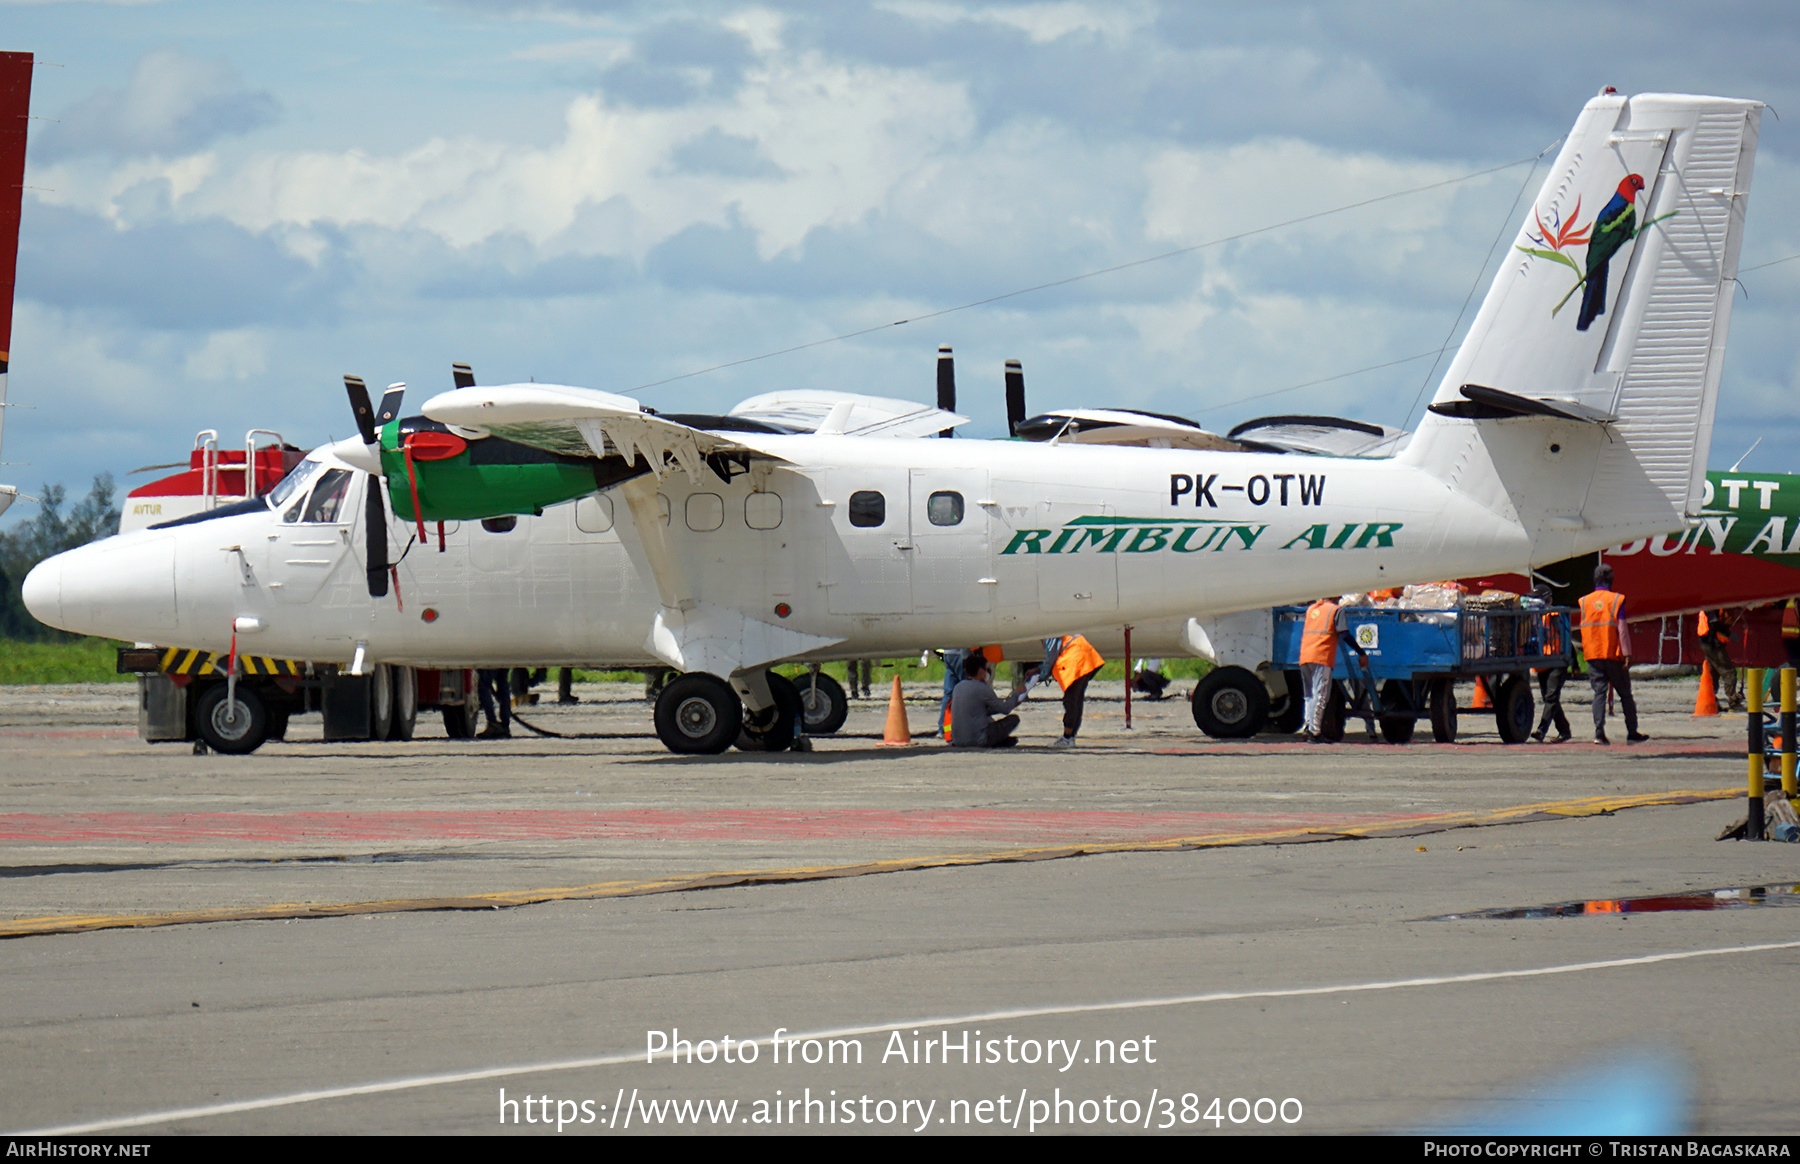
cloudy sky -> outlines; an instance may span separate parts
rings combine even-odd
[[[952,343],[974,436],[1003,431],[1002,361],[1022,359],[1032,406],[1122,405],[1187,415],[1219,430],[1261,414],[1326,411],[1399,426],[1416,422],[1433,362],[1478,283],[1538,155],[1598,88],[1708,92],[1765,100],[1789,121],[1765,114],[1742,262],[1743,274],[1710,464],[1726,468],[1761,436],[1745,467],[1800,472],[1800,259],[1800,146],[1800,7],[1790,3],[1312,3],[1053,2],[617,3],[589,0],[40,3],[0,0],[1,48],[37,54],[32,125],[11,368],[11,402],[0,480],[84,491],[93,474],[181,458],[199,429],[277,428],[302,447],[353,431],[340,376],[410,383],[413,403],[449,386],[449,364],[470,361],[483,382],[554,381],[629,393],[662,410],[715,411],[775,387],[833,387],[931,400],[937,345]],[[1115,272],[899,326],[879,326],[1430,184],[1438,187]],[[666,383],[670,377],[874,326],[870,334]]]

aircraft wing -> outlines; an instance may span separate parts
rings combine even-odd
[[[618,456],[630,461],[642,455],[659,479],[673,462],[698,481],[707,457],[719,453],[746,453],[785,461],[784,457],[757,449],[756,434],[711,432],[659,417],[634,399],[601,391],[568,386],[532,383],[500,386],[459,388],[433,397],[423,405],[423,414],[470,437],[493,435],[558,454],[604,458]]]

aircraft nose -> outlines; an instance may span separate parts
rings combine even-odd
[[[40,563],[29,572],[21,585],[22,601],[32,616],[45,625],[56,627],[62,627],[61,604],[62,557],[67,555],[57,555]]]
[[[22,583],[22,598],[32,615],[48,625],[71,632],[145,642],[177,630],[174,539],[166,533],[152,532],[115,537],[54,556],[35,567]]]

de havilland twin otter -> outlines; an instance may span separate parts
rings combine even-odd
[[[340,663],[359,674],[377,665],[658,664],[680,671],[655,705],[658,736],[677,753],[788,746],[798,698],[773,664],[908,654],[930,646],[1017,641],[1087,628],[1225,614],[1333,593],[1532,567],[1681,528],[1699,512],[1761,104],[1745,100],[1605,92],[1584,107],[1420,425],[1396,455],[1379,459],[1047,442],[919,439],[961,419],[846,395],[787,400],[811,421],[778,424],[779,398],[734,418],[662,416],[619,394],[542,384],[478,387],[469,375],[404,419],[395,390],[374,410],[359,381],[349,381],[361,436],[317,449],[269,496],[50,558],[24,581],[24,602],[44,623],[84,633],[225,652],[239,635],[255,654]],[[244,692],[210,705],[216,733],[248,730],[257,717]]]

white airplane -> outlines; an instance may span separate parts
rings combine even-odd
[[[255,654],[373,665],[656,664],[682,671],[656,702],[658,736],[677,753],[788,746],[798,701],[772,664],[908,654],[932,646],[1025,640],[1087,627],[1220,615],[1412,580],[1528,568],[1674,528],[1699,509],[1761,104],[1744,100],[1607,93],[1585,106],[1418,430],[1391,459],[1308,457],[1176,447],[916,439],[949,423],[928,416],[897,437],[858,433],[857,403],[813,404],[816,431],[793,432],[757,419],[662,416],[621,395],[555,385],[463,386],[425,402],[422,418],[401,419],[391,394],[378,424],[359,381],[350,384],[361,436],[316,450],[266,499],[94,544],[43,562],[24,582],[25,603],[45,623],[84,633],[223,651],[241,634]],[[252,747],[260,710],[244,690],[201,701],[213,736]],[[1581,311],[1561,309],[1581,289]]]

